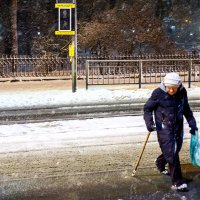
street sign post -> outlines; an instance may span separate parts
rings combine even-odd
[[[55,31],[55,35],[67,35],[72,36],[72,42],[69,46],[69,53],[70,61],[72,64],[72,92],[76,92],[77,86],[77,17],[76,4],[76,0],[73,0],[73,3],[56,3],[54,7],[58,9],[58,29],[59,30]]]

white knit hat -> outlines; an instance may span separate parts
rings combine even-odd
[[[173,72],[171,73],[166,74],[166,76],[164,78],[164,82],[165,86],[177,86],[177,87],[181,85],[181,80],[179,76],[180,75],[174,72]]]

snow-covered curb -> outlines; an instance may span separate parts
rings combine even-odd
[[[7,93],[9,92],[0,93],[0,110],[20,109],[43,108],[61,106],[59,107],[68,106],[78,106],[83,105],[81,106],[98,105],[115,104],[126,103],[135,101],[137,102],[141,102],[145,99],[149,97],[151,93],[151,90],[142,90],[144,89],[136,90],[115,90],[99,89],[87,90],[81,89],[75,93],[73,93],[70,91],[57,90],[49,91],[33,91],[31,92],[27,91],[15,93]]]
[[[76,93],[72,93],[71,91],[67,90],[60,90],[38,91],[31,91],[9,92],[0,92],[0,110],[9,110],[26,109],[43,108],[64,107],[83,106],[106,105],[134,103],[142,103],[146,101],[150,96],[152,92],[152,89],[122,90],[97,89],[91,89],[87,90],[83,89],[79,89]],[[187,88],[189,100],[195,100],[200,99],[200,88],[196,87],[194,88]]]

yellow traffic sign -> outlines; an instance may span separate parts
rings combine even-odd
[[[56,5],[55,3],[55,8],[75,8],[75,4],[59,3],[57,3]]]
[[[75,48],[74,44],[70,44],[72,45],[69,45],[69,55],[70,57],[74,57],[75,53]]]
[[[55,31],[55,35],[75,35],[75,31]]]

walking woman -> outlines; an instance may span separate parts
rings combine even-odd
[[[180,162],[179,157],[179,153],[181,149],[183,141],[183,121],[185,116],[190,128],[190,133],[193,134],[198,130],[197,128],[196,121],[191,110],[188,102],[187,91],[183,86],[180,78],[178,74],[173,72],[166,75],[163,82],[161,82],[160,87],[154,90],[151,96],[148,100],[144,106],[144,118],[148,132],[157,131],[157,135],[162,154],[156,159],[155,163],[157,167],[162,174],[171,176],[172,185],[172,189],[180,191],[187,191],[187,184],[183,180]],[[169,173],[165,168],[165,166],[168,162],[169,168]]]

